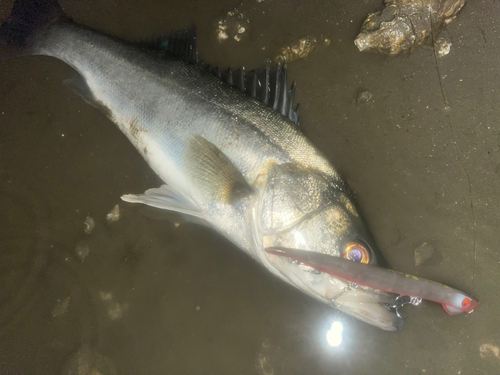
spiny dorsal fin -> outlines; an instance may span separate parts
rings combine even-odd
[[[294,108],[294,101],[296,85],[293,81],[289,90],[287,84],[287,65],[280,62],[271,69],[269,61],[267,62],[265,67],[247,72],[242,68],[235,70],[228,69],[222,70],[218,67],[212,68],[211,66],[202,64],[198,59],[198,55],[196,47],[196,30],[193,25],[189,30],[184,32],[176,31],[172,32],[168,37],[141,42],[141,44],[159,51],[159,55],[165,55],[182,59],[202,66],[209,72],[220,79],[250,96],[258,100],[265,105],[273,109],[299,126],[298,110],[299,104]]]
[[[292,121],[298,126],[299,124],[298,112],[299,104],[294,108],[294,100],[296,87],[294,81],[288,90],[287,81],[287,69],[286,64],[279,63],[275,67],[271,69],[268,62],[265,67],[247,72],[242,68],[235,70],[228,69],[223,71],[218,67],[213,68],[207,67],[209,71],[220,79],[250,96],[258,100],[265,105],[271,108]]]

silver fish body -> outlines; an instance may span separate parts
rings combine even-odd
[[[202,219],[280,278],[317,299],[369,323],[387,330],[396,330],[402,327],[402,320],[384,306],[394,302],[394,295],[363,287],[356,287],[345,281],[264,251],[269,246],[297,248],[343,257],[346,242],[361,241],[368,248],[370,263],[376,263],[376,247],[365,225],[357,212],[346,184],[332,166],[291,121],[206,72],[202,67],[173,58],[159,56],[151,50],[107,36],[69,22],[57,22],[35,34],[29,53],[55,57],[73,67],[81,76],[66,83],[90,103],[99,108],[119,127],[166,185],[158,189],[152,189],[141,195],[125,195],[123,199],[195,216]]]

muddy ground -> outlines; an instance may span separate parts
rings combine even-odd
[[[78,22],[125,39],[136,40],[196,25],[201,59],[215,65],[254,68],[303,37],[330,39],[330,44],[288,64],[290,77],[297,82],[302,130],[346,178],[358,196],[359,205],[389,265],[394,269],[441,282],[471,293],[482,302],[471,315],[448,316],[438,304],[428,302],[404,308],[405,328],[397,333],[385,332],[345,316],[284,284],[210,229],[186,222],[176,215],[122,203],[119,196],[156,187],[161,183],[117,128],[102,114],[68,90],[61,82],[77,74],[68,66],[48,57],[28,57],[0,62],[0,374],[262,374],[492,374],[500,372],[499,273],[500,181],[500,4],[490,0],[469,1],[444,34],[452,43],[450,54],[438,59],[430,46],[413,49],[411,53],[393,57],[358,52],[353,41],[367,13],[381,8],[381,1],[195,1],[125,0],[87,1],[67,0],[60,2],[67,14]],[[249,21],[242,39],[217,40],[219,21],[235,8]],[[425,241],[437,249],[433,258],[416,268],[412,251]],[[329,347],[325,333],[334,319],[344,324],[342,345]],[[120,220],[109,225],[105,216],[118,203],[121,209]],[[89,235],[84,232],[87,215],[94,219],[95,227]],[[1,19],[6,17],[13,2],[1,2]],[[366,103],[355,100],[363,90],[373,95]]]

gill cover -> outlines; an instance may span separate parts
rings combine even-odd
[[[268,169],[266,174],[261,175],[257,185],[258,197],[254,217],[258,233],[254,233],[262,242],[261,247],[280,246],[317,251],[326,254],[338,256],[359,257],[363,263],[376,264],[378,256],[376,247],[363,221],[359,216],[349,195],[349,190],[342,181],[334,180],[320,172],[291,163],[279,165],[273,163]]]

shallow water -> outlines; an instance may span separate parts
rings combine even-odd
[[[411,54],[393,58],[359,53],[352,42],[366,14],[381,7],[381,1],[362,2],[226,1],[71,1],[61,3],[66,13],[81,23],[129,40],[140,39],[197,24],[200,58],[215,65],[259,67],[266,58],[274,58],[280,48],[306,36],[327,37],[331,44],[289,64],[289,76],[297,82],[302,130],[347,178],[380,248],[391,268],[441,282],[471,293],[482,302],[472,315],[448,316],[438,304],[428,302],[404,308],[405,328],[397,333],[385,332],[341,314],[286,285],[211,230],[183,221],[179,216],[125,204],[118,198],[125,193],[138,193],[161,183],[125,138],[106,117],[71,93],[61,82],[76,73],[62,63],[46,57],[26,57],[0,63],[0,374],[268,374],[500,374],[499,274],[500,178],[500,45],[498,4],[490,1],[469,2],[445,32],[453,44],[450,54],[437,60],[431,47],[416,48]],[[249,38],[219,43],[216,39],[217,22],[235,7],[250,20]],[[425,241],[437,249],[433,259],[415,268],[413,250]],[[339,347],[329,347],[325,335],[333,320],[343,323],[343,341]],[[111,224],[106,221],[106,214],[119,203],[121,219]],[[356,97],[364,90],[374,95],[369,102],[357,104]],[[96,225],[90,234],[84,233],[86,216],[92,217]],[[8,13],[9,1],[0,5],[3,19]]]

